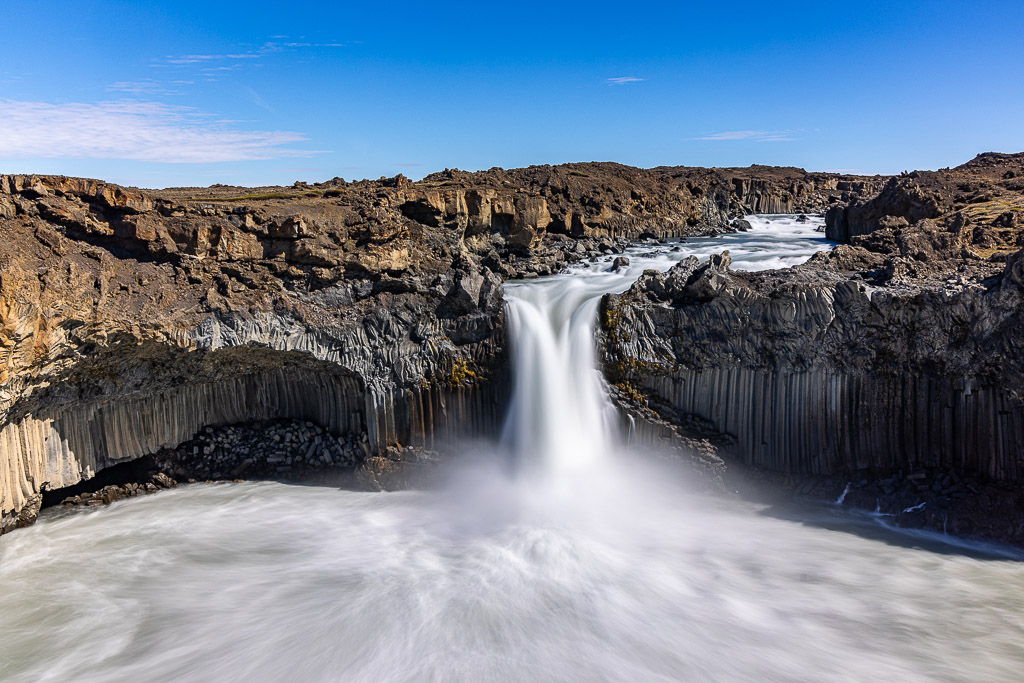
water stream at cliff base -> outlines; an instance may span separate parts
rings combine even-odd
[[[678,468],[626,455],[593,358],[593,324],[599,294],[626,289],[645,267],[666,269],[682,256],[732,250],[734,268],[786,267],[828,245],[814,227],[781,217],[759,217],[750,233],[686,241],[676,253],[669,246],[633,248],[628,269],[610,273],[608,260],[507,287],[515,369],[515,391],[501,446],[460,456],[447,484],[437,491],[366,493],[273,483],[188,486],[95,509],[45,512],[35,526],[0,538],[0,681],[231,680],[458,681],[1019,680],[1024,664],[1024,563],[1009,550],[964,543],[951,545],[935,534],[899,532],[831,505],[779,511],[750,503],[684,493]]]

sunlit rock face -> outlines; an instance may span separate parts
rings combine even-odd
[[[375,454],[400,445],[437,446],[459,433],[496,433],[508,395],[502,280],[550,274],[575,261],[621,250],[627,240],[729,231],[734,217],[762,208],[821,209],[844,198],[837,176],[792,169],[635,169],[612,163],[475,172],[447,171],[414,183],[403,177],[351,183],[340,180],[282,188],[187,188],[147,192],[93,180],[50,176],[0,177],[0,412],[0,510],[4,530],[31,518],[40,491],[69,485],[104,468],[185,441],[203,426],[277,418],[310,419],[329,429],[365,434]]]
[[[338,241],[326,218],[275,214],[231,206],[180,204],[92,182],[40,178],[10,196],[19,212],[1,224],[9,247],[2,268],[4,422],[0,435],[0,500],[4,530],[31,520],[19,512],[38,505],[40,490],[66,487],[111,465],[150,454],[188,439],[204,426],[282,418],[308,419],[336,433],[364,434],[373,453],[394,445],[434,445],[461,431],[488,430],[501,411],[504,343],[500,278],[472,258],[457,253],[458,237],[440,234],[417,242],[405,232],[393,236],[394,245],[369,245],[332,273],[313,246],[295,246],[306,239]],[[149,232],[124,227],[148,222],[156,226]]]

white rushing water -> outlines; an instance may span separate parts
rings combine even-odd
[[[515,384],[503,441],[511,447],[519,464],[533,473],[558,477],[581,467],[591,467],[620,446],[615,429],[615,412],[602,387],[602,377],[594,358],[594,329],[598,304],[603,293],[622,293],[647,269],[665,270],[692,254],[704,260],[712,254],[730,250],[733,268],[743,270],[782,268],[801,263],[816,251],[828,248],[829,242],[815,229],[824,224],[820,218],[801,222],[792,217],[747,217],[756,228],[752,232],[691,239],[682,244],[633,247],[626,252],[630,266],[610,271],[612,257],[593,263],[577,264],[566,272],[537,280],[506,284]]]
[[[678,470],[621,454],[593,364],[592,323],[597,294],[625,289],[644,267],[668,268],[675,258],[732,249],[734,268],[793,265],[825,245],[819,233],[790,219],[761,219],[753,233],[687,241],[680,253],[633,249],[628,273],[607,273],[607,261],[567,274],[507,287],[516,346],[517,394],[505,435],[521,466],[511,478],[499,454],[471,453],[440,492],[363,493],[272,483],[190,486],[90,510],[46,511],[35,526],[0,538],[0,680],[377,681],[626,681],[1019,680],[1024,666],[1024,564],[1010,551],[965,544],[950,546],[931,533],[898,533],[870,518],[825,505],[779,509],[681,493]]]

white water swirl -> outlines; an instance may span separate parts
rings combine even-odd
[[[680,472],[620,453],[594,365],[591,334],[597,294],[623,289],[646,267],[666,268],[681,256],[731,249],[736,267],[778,267],[801,261],[825,243],[810,225],[761,218],[754,233],[687,241],[680,252],[632,250],[629,273],[607,273],[607,261],[559,276],[508,287],[516,351],[517,392],[505,435],[525,476],[508,477],[502,448],[464,453],[447,486],[429,492],[363,493],[272,483],[189,486],[96,509],[46,512],[35,526],[0,538],[0,680],[9,681],[738,681],[1019,680],[1024,666],[1024,566],[1013,552],[967,544],[953,547],[931,534],[897,533],[873,519],[826,505],[780,509],[681,493]]]

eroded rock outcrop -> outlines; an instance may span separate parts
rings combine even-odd
[[[665,274],[649,271],[624,295],[605,297],[602,308],[606,368],[611,380],[671,424],[684,426],[694,421],[729,438],[732,457],[745,464],[787,474],[894,479],[918,470],[945,482],[943,474],[1018,486],[1024,479],[1024,300],[1020,214],[1024,214],[1023,186],[1015,185],[1024,164],[1024,155],[984,155],[960,168],[939,172],[943,185],[915,173],[890,181],[876,197],[829,212],[830,232],[851,242],[787,270],[746,273],[731,271],[728,251],[703,264],[685,259]]]
[[[784,276],[734,273],[721,265],[700,266],[684,260],[664,277],[651,273],[622,298],[609,297],[603,310],[612,380],[640,388],[663,406],[664,416],[698,416],[737,438],[736,450],[746,463],[789,472],[826,473],[922,466],[955,466],[975,470],[997,479],[1019,480],[1024,474],[1024,420],[1021,317],[1021,289],[995,270],[980,271],[951,286],[941,281],[914,290],[894,291],[834,274],[816,273],[817,263],[798,267]]]
[[[207,426],[287,419],[309,421],[336,435],[364,436],[380,476],[401,480],[404,448],[436,448],[458,433],[490,434],[501,416],[506,393],[502,279],[552,273],[574,260],[620,250],[627,240],[735,230],[730,221],[749,210],[824,209],[830,201],[846,200],[837,177],[791,169],[634,169],[612,163],[478,172],[445,171],[414,183],[402,177],[351,183],[340,180],[282,188],[185,188],[145,192],[93,180],[48,176],[0,176],[0,531],[28,522],[39,502],[39,492],[67,487],[105,468],[187,442]]]
[[[996,253],[1009,253],[1024,245],[1018,242],[1024,210],[1020,199],[1024,190],[1024,162],[1021,155],[986,153],[959,167],[934,171],[917,171],[890,179],[878,194],[865,193],[858,199],[834,205],[826,215],[826,234],[831,239],[847,243],[878,232],[883,238],[906,232],[904,228],[918,225],[929,219],[928,231],[955,234],[957,243],[985,259]]]
[[[416,234],[416,225],[398,226],[346,251],[345,241],[361,233],[343,231],[345,211],[336,216],[307,210],[300,214],[177,203],[96,183],[57,178],[3,178],[16,213],[0,225],[6,247],[0,269],[3,360],[0,405],[5,417],[0,435],[0,503],[6,528],[40,490],[66,487],[109,466],[178,445],[207,425],[285,418],[311,420],[337,433],[364,434],[375,452],[394,444],[427,443],[445,439],[458,428],[485,430],[501,411],[504,343],[500,278],[459,248],[457,237],[442,233]]]

